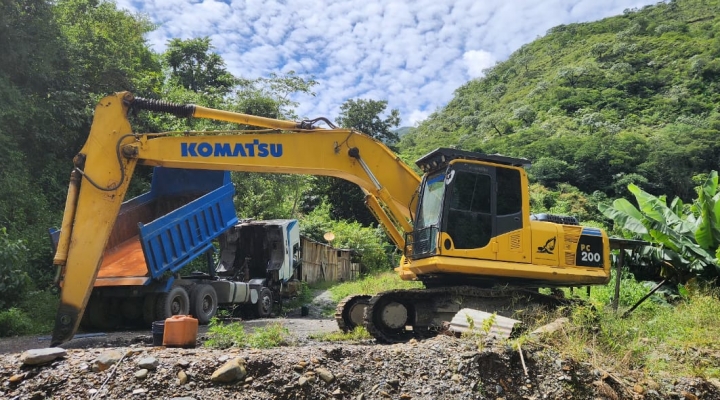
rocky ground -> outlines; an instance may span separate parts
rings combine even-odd
[[[506,347],[478,350],[474,341],[445,336],[395,345],[321,343],[307,342],[298,346],[259,350],[234,348],[223,350],[201,348],[189,349],[154,347],[141,343],[110,349],[67,349],[65,355],[41,365],[24,365],[23,357],[17,353],[0,356],[0,398],[7,399],[120,399],[215,399],[222,398],[245,399],[601,399],[670,399],[720,399],[720,390],[712,384],[698,379],[680,379],[674,382],[635,381],[628,377],[619,377],[561,357],[550,350],[535,346],[524,348],[522,360],[519,351]]]
[[[45,342],[26,338],[0,341],[0,347],[11,351],[0,355],[0,399],[330,399],[689,399],[720,399],[720,381],[684,378],[657,382],[639,377],[623,376],[565,358],[541,344],[524,344],[521,352],[506,345],[488,343],[479,349],[477,339],[455,337],[444,335],[424,340],[392,345],[382,345],[369,341],[362,343],[327,343],[307,338],[310,332],[326,332],[335,329],[334,321],[321,318],[321,307],[317,307],[305,318],[290,316],[281,320],[293,333],[295,345],[264,350],[231,348],[222,350],[201,347],[205,334],[199,334],[198,347],[191,349],[154,347],[148,332],[135,332],[77,339],[39,361],[18,347],[21,343],[42,347]],[[269,321],[249,321],[248,328],[260,325]]]

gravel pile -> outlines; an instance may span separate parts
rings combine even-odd
[[[152,347],[142,342],[115,348],[61,349],[41,353],[40,365],[33,365],[33,353],[0,355],[0,398],[8,399],[242,399],[588,399],[720,399],[720,389],[710,382],[699,379],[679,379],[669,382],[656,382],[622,377],[562,358],[551,350],[538,346],[523,347],[521,356],[519,350],[497,345],[492,349],[478,350],[474,341],[445,336],[430,339],[394,345],[322,343],[308,343],[298,346],[259,350],[234,348],[222,350],[201,348],[191,349]]]

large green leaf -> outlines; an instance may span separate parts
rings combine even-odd
[[[695,238],[698,244],[704,248],[709,249],[716,249],[720,243],[720,201],[718,201],[720,196],[717,192],[718,184],[718,175],[716,171],[712,171],[710,175],[698,189],[698,198],[696,201],[696,209],[700,212],[700,216],[697,221],[697,228],[695,232]]]
[[[620,228],[642,238],[644,240],[650,240],[650,236],[648,231],[644,225],[642,220],[643,218],[642,214],[631,204],[626,199],[617,199],[611,205],[600,203],[597,208],[608,218],[613,220]]]
[[[652,195],[644,191],[634,184],[629,184],[628,189],[636,198],[640,207],[641,212],[648,218],[667,225],[673,229],[683,233],[691,233],[694,229],[694,225],[689,223],[673,212],[673,210],[666,205],[664,197],[662,199]]]
[[[671,202],[669,206],[675,214],[679,216],[683,214],[683,210],[684,204],[682,200],[678,197],[675,197]]]

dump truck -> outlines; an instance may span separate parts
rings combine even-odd
[[[107,243],[81,323],[86,330],[106,330],[122,326],[144,324],[147,328],[154,320],[163,320],[173,315],[192,315],[202,324],[207,323],[221,307],[245,317],[266,317],[271,314],[273,305],[280,297],[283,286],[289,282],[300,262],[300,239],[298,223],[295,219],[259,221],[238,219],[233,202],[235,191],[229,172],[155,167],[149,192],[122,203]],[[58,239],[62,231],[51,229],[51,237]],[[201,268],[181,275],[190,265]],[[63,290],[74,284],[62,280]],[[219,255],[214,258],[215,242],[219,248]]]

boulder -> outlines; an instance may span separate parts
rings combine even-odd
[[[111,350],[103,353],[96,359],[93,361],[92,370],[95,372],[100,372],[106,370],[123,358],[123,354],[115,350]]]
[[[321,379],[327,383],[328,383],[332,382],[335,378],[333,374],[328,370],[324,368],[316,368],[316,370],[315,371],[320,378]]]
[[[65,349],[54,347],[53,348],[35,349],[29,350],[25,352],[21,356],[21,360],[24,365],[38,365],[47,363],[61,357],[65,357],[67,353]]]
[[[156,369],[159,363],[157,359],[153,357],[147,357],[140,359],[138,362],[138,366],[143,369],[154,370]]]
[[[235,359],[228,361],[212,374],[211,381],[217,383],[230,383],[235,382],[245,377],[246,375],[245,361],[241,358],[235,358]]]

